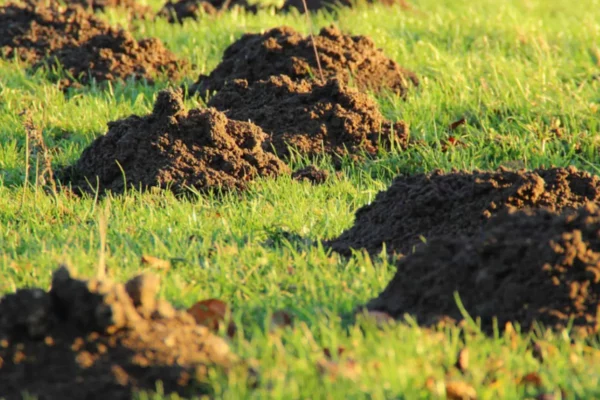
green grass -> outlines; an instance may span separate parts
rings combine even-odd
[[[112,276],[122,281],[143,270],[139,258],[144,254],[178,261],[163,276],[162,296],[180,307],[214,296],[229,303],[241,331],[231,342],[234,352],[258,365],[263,385],[249,390],[240,375],[216,376],[214,389],[221,398],[344,399],[408,399],[444,396],[444,380],[461,379],[474,386],[480,399],[536,397],[541,391],[580,399],[600,398],[599,344],[570,341],[565,335],[540,334],[547,353],[542,364],[531,355],[528,335],[488,337],[456,328],[439,331],[426,330],[409,323],[378,329],[371,321],[353,322],[352,311],[379,293],[393,275],[394,269],[383,257],[372,260],[359,252],[348,261],[325,251],[317,242],[334,237],[352,225],[355,210],[368,202],[400,172],[426,172],[437,168],[490,169],[501,165],[529,167],[573,165],[592,172],[600,171],[599,131],[600,89],[600,0],[573,2],[555,0],[453,1],[413,0],[414,12],[376,6],[313,16],[315,28],[334,23],[347,32],[368,35],[392,58],[421,76],[422,86],[404,102],[389,94],[376,97],[386,117],[410,122],[411,137],[423,143],[408,151],[388,153],[363,165],[346,165],[342,174],[319,187],[285,178],[257,181],[246,193],[219,198],[199,197],[182,201],[167,193],[136,193],[101,200],[55,197],[25,183],[25,133],[19,112],[29,109],[50,147],[55,167],[75,161],[85,146],[105,131],[107,122],[135,113],[148,113],[158,90],[180,82],[160,82],[154,87],[131,83],[107,88],[84,88],[65,95],[40,72],[32,75],[15,61],[0,60],[0,294],[25,286],[48,286],[52,270],[65,261],[83,275],[93,275],[99,254],[99,214],[109,205],[107,265]],[[257,16],[234,13],[175,26],[159,20],[136,23],[135,36],[158,36],[176,53],[197,65],[186,81],[217,66],[223,50],[244,32],[254,32],[285,24],[308,33],[304,17],[261,12]],[[362,370],[356,376],[332,378],[322,375],[316,366],[325,349],[342,346]],[[269,314],[283,307],[293,315],[295,327],[269,332]],[[440,145],[449,136],[448,125],[464,116],[468,123],[452,134],[466,145],[441,152]],[[470,370],[464,377],[453,367],[457,351],[465,345],[470,351]],[[544,388],[537,389],[517,384],[520,377],[530,372],[540,373]],[[113,23],[126,23],[126,15],[113,11],[103,16]],[[560,121],[561,136],[551,130]],[[332,169],[328,160],[320,160],[323,167]],[[153,0],[151,6],[157,10],[161,1]]]

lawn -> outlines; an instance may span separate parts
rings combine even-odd
[[[93,139],[107,131],[106,123],[133,114],[149,113],[158,90],[183,82],[132,83],[74,89],[65,94],[41,72],[31,74],[17,61],[0,59],[0,294],[28,286],[48,287],[52,271],[65,262],[82,276],[93,276],[99,264],[101,220],[107,220],[105,259],[109,275],[120,282],[152,267],[139,263],[144,254],[171,261],[171,269],[154,271],[162,275],[160,296],[183,308],[203,299],[218,298],[230,304],[238,331],[230,342],[233,351],[258,369],[262,382],[256,389],[247,387],[243,374],[214,374],[214,389],[217,398],[354,399],[444,398],[448,381],[470,384],[480,399],[515,398],[600,398],[600,344],[593,341],[571,341],[567,334],[538,333],[536,351],[532,351],[532,335],[509,331],[491,338],[473,329],[425,329],[410,321],[379,327],[372,318],[354,317],[355,310],[380,293],[396,270],[384,256],[373,258],[358,251],[348,260],[323,248],[319,241],[333,238],[352,225],[354,212],[388,186],[395,174],[457,169],[494,169],[500,166],[529,168],[570,165],[600,174],[600,0],[570,2],[557,0],[455,1],[411,0],[412,10],[374,5],[342,10],[338,14],[319,13],[312,16],[313,30],[332,24],[351,34],[368,35],[391,58],[419,75],[422,85],[404,101],[389,93],[375,96],[385,117],[410,123],[410,137],[418,143],[405,151],[384,152],[366,163],[345,163],[337,175],[330,159],[317,159],[317,165],[332,172],[332,178],[322,186],[298,182],[286,177],[256,180],[245,193],[220,196],[196,195],[182,199],[163,192],[129,193],[123,196],[79,198],[45,191],[37,182],[34,164],[26,182],[26,134],[21,112],[28,109],[35,125],[41,129],[55,168],[74,162]],[[132,31],[136,37],[158,36],[172,52],[196,64],[183,83],[192,83],[200,73],[208,73],[219,63],[223,50],[243,34],[287,24],[306,34],[311,29],[302,15],[262,11],[255,15],[234,12],[177,25],[161,20],[135,21]],[[293,326],[271,330],[271,313],[284,309],[292,316]],[[113,10],[102,16],[114,24],[128,24],[126,16]],[[455,368],[459,350],[468,349],[468,368]],[[336,354],[339,347],[345,350],[325,365],[324,348]],[[466,123],[451,132],[448,126],[464,117]],[[293,167],[307,165],[310,160],[296,158]],[[140,394],[140,398],[167,398],[159,394]],[[198,99],[188,99],[189,106],[202,106]],[[161,1],[148,2],[156,10]],[[445,146],[449,140],[460,145]]]

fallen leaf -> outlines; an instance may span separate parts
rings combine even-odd
[[[165,270],[170,268],[170,262],[167,260],[163,260],[159,258],[147,255],[142,255],[141,260],[141,264],[151,268],[161,269],[165,269]]]
[[[467,347],[461,349],[458,353],[457,358],[455,365],[457,369],[458,369],[463,373],[464,373],[468,370],[469,364],[469,351]]]
[[[539,374],[535,372],[532,372],[527,374],[518,380],[519,385],[532,385],[536,387],[540,387],[542,384],[542,380]]]
[[[465,124],[466,123],[466,119],[464,118],[462,118],[454,122],[449,125],[449,130],[452,131]]]
[[[217,299],[208,299],[196,303],[187,310],[189,314],[191,314],[199,325],[206,326],[215,331],[217,331],[229,312],[229,309],[226,303]]]
[[[473,400],[477,399],[477,394],[475,389],[470,385],[462,381],[451,381],[446,383],[446,387],[445,385],[447,399],[454,400]]]

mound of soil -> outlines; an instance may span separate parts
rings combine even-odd
[[[0,45],[6,58],[17,56],[26,61],[34,64],[34,68],[59,64],[68,73],[62,82],[66,86],[72,85],[79,77],[84,84],[93,78],[100,82],[104,81],[123,80],[132,77],[151,81],[162,73],[173,79],[177,79],[181,70],[186,68],[187,63],[180,61],[156,39],[144,39],[138,42],[126,31],[114,28],[76,4],[64,7],[56,2],[45,3],[31,1],[22,5],[10,4],[0,9]]]
[[[258,6],[249,4],[246,0],[211,0],[207,1],[197,0],[181,0],[174,2],[169,0],[156,15],[159,17],[167,18],[170,23],[180,23],[187,18],[196,20],[201,13],[211,15],[215,15],[225,10],[230,10],[236,8],[240,8],[249,13],[256,13],[258,10]]]
[[[22,398],[23,390],[40,399],[72,399],[94,398],[131,399],[133,393],[140,390],[155,390],[157,381],[162,381],[166,393],[197,394],[210,388],[199,386],[200,381],[206,378],[206,369],[210,366],[229,368],[237,362],[224,340],[210,333],[209,328],[197,325],[193,317],[184,311],[175,310],[167,301],[155,299],[160,283],[158,276],[146,274],[136,277],[124,285],[105,280],[80,280],[72,277],[67,269],[63,267],[53,273],[52,289],[47,292],[41,289],[21,289],[0,299],[0,397],[10,399]]]
[[[109,130],[107,134],[98,138],[84,151],[76,164],[63,173],[63,179],[69,181],[77,192],[88,192],[97,185],[101,191],[122,192],[128,187],[145,189],[151,187],[169,188],[177,192],[184,191],[187,186],[203,191],[214,189],[243,189],[248,181],[260,176],[275,176],[288,170],[286,165],[276,157],[264,150],[268,136],[258,127],[250,123],[230,120],[223,114],[213,109],[195,109],[185,111],[180,92],[166,90],[159,93],[152,114],[143,117],[133,116],[108,124]]]
[[[266,80],[250,83],[245,80],[236,80],[229,83],[211,99],[208,105],[224,112],[230,119],[253,122],[271,135],[271,142],[278,155],[285,157],[289,155],[289,147],[296,148],[301,154],[313,156],[319,154],[355,154],[363,152],[374,154],[380,145],[389,146],[390,142],[405,143],[408,136],[407,126],[402,123],[393,124],[385,120],[379,111],[376,103],[368,96],[334,79],[323,83],[306,80],[294,81],[287,76],[272,76]]]
[[[207,92],[217,91],[223,88],[226,82],[238,79],[244,79],[250,83],[267,79],[271,76],[280,74],[289,76],[295,80],[319,76],[317,62],[310,36],[303,36],[289,27],[279,27],[270,30],[263,34],[246,34],[226,49],[222,61],[210,75],[201,75],[196,83],[190,87],[190,91],[205,96]],[[333,26],[325,28],[314,38],[324,76],[328,78],[336,77],[345,83],[351,82],[362,89],[389,90],[406,96],[409,82],[418,86],[418,81],[414,73],[402,68],[394,61],[386,57],[382,51],[376,48],[372,40],[367,37],[345,35]]]
[[[422,242],[421,236],[428,241],[438,237],[451,237],[474,234],[493,216],[503,210],[515,210],[527,207],[548,209],[553,212],[560,212],[566,208],[576,208],[591,202],[600,202],[600,178],[585,172],[577,171],[576,167],[541,169],[530,171],[510,171],[502,168],[495,172],[454,172],[446,174],[438,170],[432,173],[397,177],[386,191],[379,193],[373,203],[359,209],[356,213],[354,226],[336,239],[327,243],[332,249],[348,256],[351,250],[364,248],[371,254],[378,254],[385,242],[387,253],[409,253],[414,247]]]
[[[188,66],[187,62],[178,59],[174,54],[167,50],[159,39],[150,38],[137,41],[129,32],[106,27],[104,32],[76,45],[67,45],[53,52],[46,58],[33,67],[37,68],[45,66],[61,65],[63,70],[69,74],[61,82],[65,87],[81,83],[86,84],[92,81],[100,82],[111,81],[123,81],[129,78],[140,80],[144,79],[152,84],[154,79],[160,76],[165,76],[176,81]]]
[[[55,1],[47,4],[34,0],[30,0],[22,3],[10,3],[0,8],[0,48],[5,58],[18,57],[23,60],[33,63],[39,61],[50,52],[61,48],[67,45],[75,46],[88,40],[96,35],[102,34],[107,31],[108,27],[106,23],[78,6],[63,7]]]
[[[329,177],[329,172],[325,170],[320,169],[313,165],[308,166],[297,170],[292,173],[292,179],[302,182],[303,181],[307,181],[313,184],[322,184],[326,182]]]
[[[430,241],[426,247],[398,261],[396,275],[379,297],[368,304],[369,309],[386,311],[397,318],[406,313],[416,316],[418,322],[428,325],[449,319],[457,321],[463,319],[452,296],[456,290],[471,317],[480,317],[483,329],[491,333],[493,326],[493,317],[497,317],[500,329],[509,321],[518,323],[527,330],[537,321],[548,327],[560,329],[567,327],[572,317],[576,334],[594,334],[600,332],[600,213],[597,204],[589,203],[576,211],[570,210],[561,215],[545,210],[523,210],[511,213],[505,211],[489,222],[482,233],[471,237],[439,237]]]
[[[352,7],[359,2],[355,1],[349,0],[306,0],[307,8],[309,12],[313,12],[321,10],[334,11],[338,8],[343,7]],[[286,0],[282,8],[283,11],[296,10],[304,14],[305,10],[302,0]],[[369,4],[380,3],[389,6],[398,5],[403,9],[410,9],[410,7],[405,0],[366,0],[365,2]]]

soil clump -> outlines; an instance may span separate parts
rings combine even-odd
[[[64,266],[53,273],[51,290],[47,291],[37,288],[20,289],[13,293],[0,298],[0,398],[20,399],[24,391],[40,399],[92,398],[131,399],[134,392],[142,390],[155,391],[157,381],[162,381],[165,393],[177,393],[183,395],[206,393],[210,389],[206,382],[207,367],[216,366],[226,370],[238,363],[225,341],[211,333],[208,327],[197,325],[193,317],[185,311],[174,309],[170,303],[155,298],[161,282],[157,275],[143,274],[122,285],[106,279],[79,280],[73,277]]]
[[[337,79],[330,80],[325,83],[306,80],[293,81],[289,76],[271,76],[265,81],[258,81],[251,84],[245,80],[236,80],[229,83],[210,100],[208,105],[224,112],[231,120],[250,121],[259,126],[271,136],[271,143],[278,155],[284,157],[290,156],[289,147],[295,148],[300,154],[311,156],[322,154],[375,154],[380,146],[390,147],[391,143],[405,144],[408,137],[408,128],[403,122],[393,123],[386,121],[379,111],[377,105],[369,96],[347,86]]]
[[[499,329],[503,329],[507,322],[518,323],[526,330],[535,327],[535,321],[556,329],[566,328],[573,319],[573,334],[583,336],[600,333],[600,211],[597,204],[589,203],[576,210],[567,210],[562,214],[540,209],[531,209],[512,212],[506,210],[490,221],[481,232],[470,237],[444,236],[433,239],[424,247],[398,261],[396,274],[385,290],[368,304],[368,308],[386,312],[397,318],[407,313],[417,318],[417,322],[427,325],[464,320],[453,297],[456,290],[470,317],[480,317],[483,330],[489,333],[493,332],[493,318],[497,317]]]
[[[325,170],[319,168],[313,165],[308,166],[297,170],[292,173],[292,178],[296,180],[301,182],[306,181],[316,185],[325,183],[329,177],[329,172]]]
[[[558,213],[567,208],[576,208],[592,202],[600,202],[600,179],[596,176],[571,167],[565,168],[538,169],[531,171],[513,171],[502,168],[493,172],[460,172],[444,173],[438,170],[431,173],[397,177],[386,191],[380,192],[372,203],[361,208],[356,212],[354,225],[339,237],[325,244],[343,255],[350,255],[352,249],[365,249],[372,255],[379,254],[384,243],[388,254],[409,253],[425,239],[429,241],[438,237],[476,234],[490,218],[504,210],[514,210],[526,208],[542,208]]]
[[[71,183],[76,193],[89,192],[97,186],[101,192],[108,191],[119,194],[128,188],[145,189],[152,187],[167,188],[180,193],[191,187],[200,191],[238,189],[244,189],[248,182],[258,177],[276,176],[288,172],[287,165],[266,150],[268,135],[252,123],[230,120],[222,113],[212,108],[186,110],[183,105],[181,91],[164,90],[159,92],[152,114],[145,116],[132,116],[108,124],[108,132],[94,141],[82,154],[79,160],[61,174],[60,179]]]
[[[150,38],[137,41],[125,30],[114,28],[77,5],[63,6],[56,2],[46,3],[31,1],[23,4],[10,4],[0,9],[0,45],[5,57],[18,57],[27,62],[33,64],[33,68],[60,66],[66,74],[61,73],[61,85],[67,87],[81,82],[88,83],[92,78],[99,82],[106,81],[124,80],[131,77],[151,81],[161,75],[165,75],[171,79],[178,79],[181,70],[187,68],[187,63],[179,60],[157,39]]]
[[[224,11],[239,8],[249,13],[257,14],[259,7],[256,5],[251,5],[245,0],[211,0],[207,1],[197,0],[181,0],[174,2],[170,0],[161,8],[157,14],[158,17],[167,18],[170,23],[181,23],[186,19],[190,19],[197,20],[200,14],[216,15]]]
[[[288,75],[292,80],[308,79],[319,76],[318,66],[310,36],[304,36],[290,28],[285,26],[272,29],[262,34],[246,34],[226,49],[221,63],[208,75],[201,75],[196,83],[190,87],[190,92],[199,94],[204,97],[208,93],[221,90],[227,81],[238,79],[244,79],[250,84],[260,80],[265,80],[274,75]],[[418,86],[418,80],[415,74],[401,67],[394,61],[386,57],[382,51],[376,48],[374,43],[369,37],[345,35],[335,27],[324,27],[314,39],[323,73],[326,79],[335,77],[346,84],[350,82],[359,88],[377,91],[388,90],[405,96],[410,84]]]

